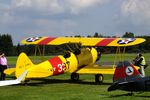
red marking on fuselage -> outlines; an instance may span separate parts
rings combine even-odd
[[[96,44],[96,46],[106,46],[114,40],[116,39],[114,38],[108,38],[104,39]]]
[[[54,57],[49,60],[48,60],[52,66],[53,68],[53,76],[61,74],[65,73],[64,72],[65,67],[61,59],[57,56],[58,57]]]
[[[54,37],[48,37],[38,43],[39,44],[43,45],[47,45],[47,44],[57,38]]]

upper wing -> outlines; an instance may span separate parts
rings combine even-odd
[[[82,68],[76,71],[76,73],[83,74],[114,74],[115,68],[112,66],[107,66],[109,65],[105,66],[101,66],[92,64],[93,65],[89,65]]]
[[[67,43],[81,43],[82,46],[130,46],[134,45],[139,44],[145,41],[145,39],[141,38],[95,38],[79,37],[30,37],[21,41],[23,42],[21,43],[26,44],[32,44],[47,45],[59,45]]]

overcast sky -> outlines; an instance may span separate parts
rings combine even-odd
[[[95,32],[102,33],[102,35],[108,35],[112,36],[113,35],[122,36],[126,32],[133,32],[137,35],[149,35],[150,31],[150,0],[0,0],[0,33],[6,34],[7,33],[11,35],[13,39],[14,44],[16,44],[25,38],[32,36],[62,36],[81,35],[85,36],[90,35],[94,35]]]

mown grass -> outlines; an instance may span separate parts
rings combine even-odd
[[[36,80],[31,80],[27,86],[23,85],[24,84],[19,85],[9,86],[0,87],[0,100],[111,100],[109,99],[118,100],[129,100],[133,99],[140,100],[144,99],[145,100],[149,100],[150,98],[150,92],[138,93],[136,93],[132,96],[126,96],[127,92],[123,91],[121,91],[107,92],[107,88],[109,87],[112,82],[112,75],[104,75],[105,79],[104,78],[104,83],[101,85],[95,84],[94,75],[81,75],[80,77],[80,81],[75,83],[70,81],[70,74],[67,73],[62,75],[50,77],[44,79]],[[113,54],[109,54],[105,55],[102,55],[102,57],[100,61],[98,62],[101,64],[109,62],[113,62],[114,56]],[[16,57],[8,57],[8,61],[10,65],[15,65],[16,59]],[[125,60],[126,59],[132,60],[136,54],[126,54],[125,56]],[[149,56],[150,58],[150,54],[144,54],[144,55],[148,62],[150,61]],[[149,66],[146,70],[146,75],[150,75],[150,68]],[[10,80],[10,77],[7,76],[7,80],[9,78]],[[48,57],[44,58],[46,59],[50,58]],[[31,57],[30,57],[31,59],[33,58]]]

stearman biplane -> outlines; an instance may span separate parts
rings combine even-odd
[[[41,45],[53,45],[72,44],[78,44],[78,48],[77,48],[73,51],[67,51],[69,52],[63,55],[55,56],[49,59],[38,64],[33,64],[32,62],[25,53],[21,53],[18,58],[16,65],[16,68],[10,68],[6,70],[5,71],[6,74],[10,74],[15,73],[15,75],[17,79],[15,80],[2,81],[0,82],[0,86],[8,85],[17,84],[21,83],[21,81],[25,81],[29,79],[38,78],[44,78],[49,76],[53,76],[63,74],[67,72],[71,73],[71,80],[75,80],[74,81],[79,79],[79,74],[94,74],[96,82],[101,83],[102,83],[103,79],[104,79],[103,74],[114,74],[115,68],[115,67],[102,66],[95,64],[99,57],[100,56],[98,52],[94,47],[100,46],[104,46],[123,47],[130,46],[139,44],[145,41],[145,39],[141,38],[92,38],[74,37],[32,37],[22,40],[23,45],[24,44]],[[119,50],[120,49],[116,50],[119,51]]]

